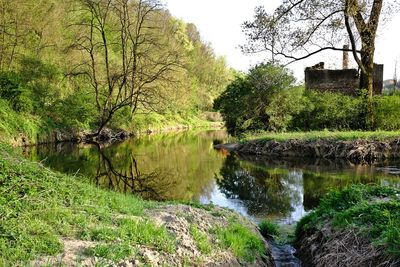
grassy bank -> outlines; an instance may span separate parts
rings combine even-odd
[[[177,256],[176,251],[182,241],[177,234],[170,231],[162,224],[156,222],[148,212],[159,208],[166,204],[145,201],[133,196],[102,190],[92,185],[82,182],[80,178],[53,172],[37,163],[29,162],[21,158],[6,145],[0,145],[0,266],[24,266],[37,259],[42,264],[56,264],[48,256],[55,256],[64,252],[71,243],[84,244],[75,263],[96,257],[98,264],[118,263],[127,259],[136,259],[146,262],[144,251],[150,250],[161,255],[170,255],[182,265],[188,259]],[[214,257],[206,244],[213,244],[212,251],[224,251],[233,255],[241,262],[253,261],[266,252],[260,238],[247,227],[239,224],[232,214],[227,218],[221,215],[226,211],[214,212],[212,206],[206,215],[215,220],[226,219],[227,224],[223,227],[216,224],[208,233],[196,225],[190,230],[192,239],[201,252],[198,256],[200,262],[202,257]],[[191,208],[193,215],[201,211]],[[166,212],[166,208],[161,208],[162,212]]]
[[[329,140],[348,141],[360,139],[369,140],[383,140],[396,138],[400,138],[400,131],[312,131],[308,132],[284,132],[280,133],[270,132],[265,132],[246,134],[242,136],[241,141],[244,142],[250,141],[252,140],[281,141],[281,142],[295,139],[300,140],[311,141],[323,139],[325,140]]]
[[[88,132],[92,129],[86,128],[72,129],[68,126],[61,123],[55,123],[49,119],[45,121],[41,116],[36,116],[26,113],[19,113],[11,109],[8,103],[0,98],[0,142],[22,145],[22,138],[26,139],[31,144],[36,144],[39,137],[41,141],[46,141],[52,136],[52,132],[58,130],[62,132],[69,133],[84,131]],[[128,132],[138,133],[157,132],[168,132],[191,128],[213,128],[217,126],[222,126],[221,122],[217,121],[212,117],[212,113],[196,114],[182,116],[178,114],[173,115],[169,114],[162,115],[155,113],[150,113],[146,114],[137,114],[130,123],[110,125],[111,128],[122,129]]]
[[[46,131],[50,131],[52,127],[49,122],[46,122],[36,116],[27,114],[21,114],[16,112],[11,109],[6,101],[0,99],[0,140],[8,143],[12,143],[17,138],[21,135],[23,135],[30,140],[35,142],[37,138],[37,135],[46,134]]]
[[[185,128],[208,128],[222,125],[222,121],[218,121],[219,117],[212,115],[215,113],[203,113],[187,115],[171,114],[160,114],[154,113],[143,114],[139,114],[135,116],[130,125],[124,126],[125,130],[129,131],[133,131],[138,133],[145,132],[149,130],[154,132],[173,131],[174,129]]]
[[[320,248],[322,257],[325,255],[326,262],[319,262],[319,264],[323,264],[334,263],[328,261],[331,253],[336,251],[332,258],[336,257],[340,261],[341,255],[345,254],[348,259],[354,260],[353,264],[360,266],[360,255],[371,264],[375,261],[382,264],[386,259],[389,267],[391,262],[400,261],[400,189],[386,187],[358,185],[350,187],[340,192],[336,191],[330,193],[327,197],[323,199],[320,205],[316,210],[305,217],[297,224],[296,235],[301,251],[308,250],[304,246],[316,245]],[[306,244],[305,240],[314,240],[315,244]],[[318,259],[317,255],[313,260]],[[316,255],[320,252],[314,252]]]

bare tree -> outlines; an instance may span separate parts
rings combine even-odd
[[[159,86],[161,82],[170,82],[170,74],[180,66],[180,60],[179,53],[171,48],[173,32],[167,13],[162,11],[162,5],[156,0],[81,0],[80,17],[86,18],[75,25],[79,32],[73,47],[83,52],[87,60],[74,67],[73,74],[78,75],[84,75],[89,81],[94,93],[99,119],[97,131],[92,136],[98,135],[101,131],[112,119],[117,111],[129,107],[133,115],[138,109],[154,109],[159,103],[162,96]]]
[[[111,160],[111,158],[107,156],[101,145],[97,143],[93,143],[98,152],[99,158],[99,164],[94,179],[97,186],[106,186],[112,190],[121,191],[125,193],[130,193],[138,195],[146,199],[159,200],[165,200],[165,194],[177,185],[169,179],[170,174],[166,173],[162,173],[156,170],[150,173],[142,174],[138,167],[138,163],[131,151],[123,155],[124,160],[119,162],[124,162],[123,166],[117,164]]]
[[[361,71],[361,77],[360,88],[367,88],[370,101],[373,94],[373,81],[375,42],[379,23],[399,8],[395,1],[370,0],[285,0],[272,15],[268,14],[263,7],[257,7],[254,21],[245,22],[243,26],[249,43],[243,47],[244,51],[252,53],[263,51],[269,51],[273,56],[286,59],[288,64],[304,59],[326,50],[341,51],[347,51],[351,52]],[[350,49],[345,49],[338,44],[351,43]],[[371,100],[368,113],[372,114]]]

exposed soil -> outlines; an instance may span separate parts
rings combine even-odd
[[[158,208],[149,210],[146,215],[158,225],[162,225],[166,227],[168,231],[176,237],[177,243],[176,251],[172,254],[160,251],[154,248],[146,246],[136,245],[136,255],[117,263],[85,255],[85,250],[96,245],[96,242],[63,239],[64,249],[63,253],[54,257],[44,257],[32,262],[31,265],[36,266],[50,265],[75,266],[96,266],[100,264],[107,266],[214,266],[274,266],[273,260],[267,243],[264,240],[267,250],[267,255],[263,257],[257,257],[253,263],[247,263],[236,257],[230,249],[223,249],[216,245],[218,241],[211,231],[217,227],[223,227],[228,225],[228,219],[234,216],[243,224],[247,226],[263,240],[255,225],[241,216],[229,210],[217,207],[213,207],[208,210],[196,208],[185,205],[163,205]],[[195,225],[202,233],[206,234],[210,242],[214,246],[209,254],[202,253],[197,246],[190,232],[190,225]],[[141,218],[132,218],[136,220]]]
[[[299,257],[302,261],[302,266],[327,266],[350,267],[391,267],[400,266],[400,261],[387,257],[382,247],[373,246],[369,240],[353,230],[334,231],[328,222],[322,229],[318,229],[314,228],[302,233],[297,245],[298,249],[297,252]]]
[[[262,155],[276,158],[295,157],[321,158],[328,159],[343,159],[355,164],[366,163],[373,163],[379,160],[391,158],[400,158],[400,139],[388,141],[374,141],[366,140],[344,141],[322,140],[311,141],[291,140],[283,142],[259,140],[251,141],[241,144],[225,144],[215,145],[215,149],[223,149],[240,154],[249,155]]]

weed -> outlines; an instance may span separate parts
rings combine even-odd
[[[279,234],[279,226],[275,223],[272,222],[268,220],[264,220],[260,223],[259,224],[259,229],[261,233],[264,237],[274,236],[278,236]]]
[[[314,227],[321,227],[328,219],[332,224],[336,230],[354,229],[370,240],[373,244],[386,247],[386,252],[391,255],[398,258],[400,257],[400,190],[395,188],[376,186],[357,185],[349,187],[341,191],[334,191],[322,200],[320,206],[316,210],[305,217],[297,224],[296,231],[296,238],[300,238],[302,233]]]
[[[192,224],[190,227],[190,233],[192,236],[196,243],[196,245],[201,252],[205,254],[209,254],[211,252],[212,246],[206,234],[205,234],[199,230],[196,226]]]
[[[254,233],[250,230],[234,220],[230,220],[229,225],[224,228],[217,228],[216,233],[223,247],[230,248],[233,252],[235,256],[247,262],[253,262],[257,256],[265,254],[265,249],[263,241]]]

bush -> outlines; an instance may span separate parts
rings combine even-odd
[[[22,78],[18,73],[12,72],[0,72],[0,97],[8,101],[13,110],[21,112],[32,112],[34,104],[32,98],[31,92],[29,90],[22,82]]]
[[[383,130],[396,130],[400,129],[400,95],[393,95],[391,96],[379,96],[375,97],[375,124],[376,128]]]
[[[336,130],[360,130],[366,128],[366,110],[364,97],[354,97],[338,93],[326,92],[318,92],[310,90],[306,90],[304,96],[307,100],[307,106],[293,118],[291,129],[294,130],[321,130],[325,129]]]
[[[250,70],[249,75],[239,75],[214,102],[214,108],[220,111],[225,121],[228,132],[232,134],[239,135],[245,131],[264,130],[285,130],[291,118],[292,111],[291,107],[295,106],[292,101],[298,101],[298,98],[290,98],[295,80],[292,74],[288,70],[281,66],[270,63],[259,65]],[[285,110],[280,110],[282,107],[282,99],[288,106]]]
[[[59,98],[59,92],[54,84],[57,79],[57,70],[54,66],[44,63],[38,59],[34,58],[21,58],[21,66],[18,72],[11,71],[5,72],[0,72],[0,97],[8,101],[10,105],[15,111],[39,114],[43,114],[49,106],[54,100]]]
[[[64,99],[57,101],[53,107],[53,112],[51,113],[54,121],[63,128],[70,129],[90,129],[94,124],[98,118],[98,114],[95,106],[92,100],[93,99],[90,93],[84,91],[80,91],[70,95]]]
[[[279,234],[279,226],[276,224],[267,220],[263,220],[259,225],[260,232],[264,237],[273,236],[278,236]]]
[[[308,107],[309,101],[304,95],[304,87],[295,87],[278,92],[271,96],[271,99],[269,104],[265,110],[269,117],[269,125],[268,130],[273,131],[285,131],[291,127],[294,118],[295,118]]]

